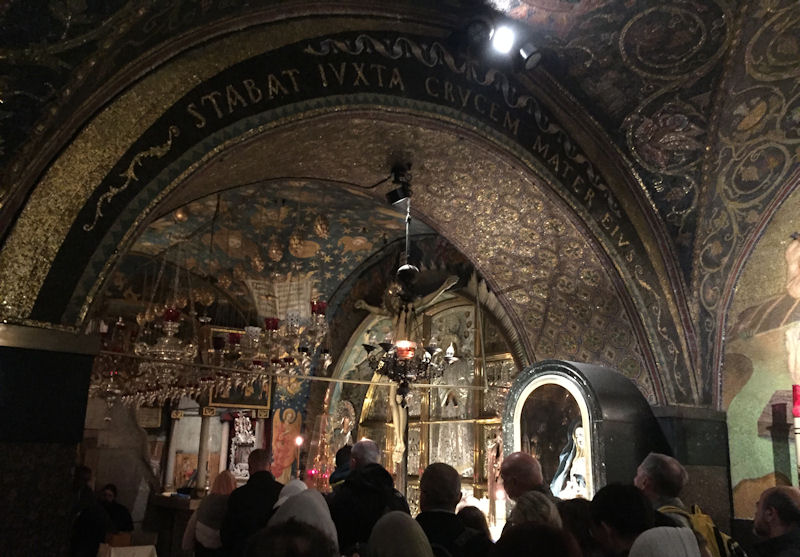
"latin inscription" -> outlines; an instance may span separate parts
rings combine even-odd
[[[245,116],[250,113],[316,96],[322,91],[344,94],[362,91],[421,96],[432,102],[449,106],[487,121],[522,145],[553,173],[593,217],[615,247],[628,262],[634,261],[635,250],[620,223],[625,220],[609,188],[587,160],[579,154],[564,133],[556,126],[553,130],[534,101],[520,102],[515,90],[503,96],[496,87],[479,82],[473,77],[453,73],[450,79],[439,65],[435,71],[425,66],[422,74],[412,70],[406,65],[356,60],[320,61],[320,56],[311,56],[308,65],[299,64],[241,78],[200,94],[185,105],[185,110],[195,128],[200,129],[216,126]]]
[[[329,63],[317,65],[322,86],[326,88],[335,83],[342,87],[347,83],[354,87],[372,87],[394,89],[404,92],[405,88],[402,76],[398,68],[388,68],[384,65],[349,62],[342,62],[338,64]]]
[[[271,101],[278,98],[289,98],[291,94],[300,92],[297,76],[301,73],[297,68],[283,70],[277,73],[270,73],[261,81],[251,78],[245,78],[239,82],[227,84],[222,90],[214,90],[200,97],[199,101],[188,103],[186,110],[193,117],[196,128],[205,128],[210,118],[222,119],[233,115],[237,109],[259,104],[263,101]]]

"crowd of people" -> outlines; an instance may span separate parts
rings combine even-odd
[[[199,557],[467,557],[555,556],[560,557],[711,557],[745,554],[729,537],[704,532],[680,497],[689,477],[677,459],[653,452],[642,461],[631,484],[609,484],[600,489],[591,500],[581,498],[562,500],[552,495],[537,459],[524,452],[513,453],[505,458],[499,471],[507,496],[514,504],[500,538],[493,543],[484,514],[474,506],[457,509],[462,498],[460,473],[445,463],[433,463],[424,470],[419,483],[419,514],[412,519],[406,498],[394,488],[391,475],[379,464],[380,450],[373,441],[364,439],[340,451],[330,494],[310,489],[299,479],[280,485],[269,471],[271,456],[267,449],[253,450],[249,458],[250,479],[238,489],[230,472],[219,473],[210,492],[187,525],[183,548]],[[753,530],[760,538],[757,557],[800,557],[800,489],[788,485],[766,489],[758,501]]]

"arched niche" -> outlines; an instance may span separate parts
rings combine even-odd
[[[511,387],[506,403],[503,419],[504,446],[506,454],[527,449],[541,461],[546,484],[550,484],[559,466],[560,457],[575,427],[583,427],[584,443],[586,497],[591,498],[598,489],[610,482],[630,483],[641,460],[651,451],[669,454],[670,450],[662,431],[647,402],[632,381],[614,370],[595,365],[555,360],[545,360],[526,368],[519,374]]]

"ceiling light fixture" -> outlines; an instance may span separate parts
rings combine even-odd
[[[494,50],[502,54],[508,54],[513,48],[516,38],[515,32],[508,25],[501,25],[492,30],[490,37],[491,43]]]
[[[463,54],[470,58],[483,59],[490,63],[503,63],[503,57],[512,64],[512,70],[517,71],[523,69],[527,71],[534,69],[541,61],[542,55],[532,38],[529,29],[506,18],[495,16],[482,16],[472,20],[462,29],[453,34],[453,42],[454,48],[462,50]]]
[[[522,62],[525,70],[531,70],[537,66],[541,60],[542,56],[537,47],[531,41],[527,41],[519,48],[519,54],[522,59]]]
[[[410,174],[410,170],[411,164],[407,165],[397,165],[393,167],[391,173],[393,178],[392,182],[395,187],[386,194],[387,201],[392,205],[396,205],[404,200],[409,199],[411,195]]]

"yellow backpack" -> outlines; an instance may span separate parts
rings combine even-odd
[[[687,518],[693,530],[705,539],[708,549],[713,557],[747,557],[746,553],[740,545],[732,538],[728,535],[720,531],[708,514],[703,513],[698,505],[692,505],[689,511],[673,506],[667,505],[659,508],[659,512],[670,514],[678,514]]]

